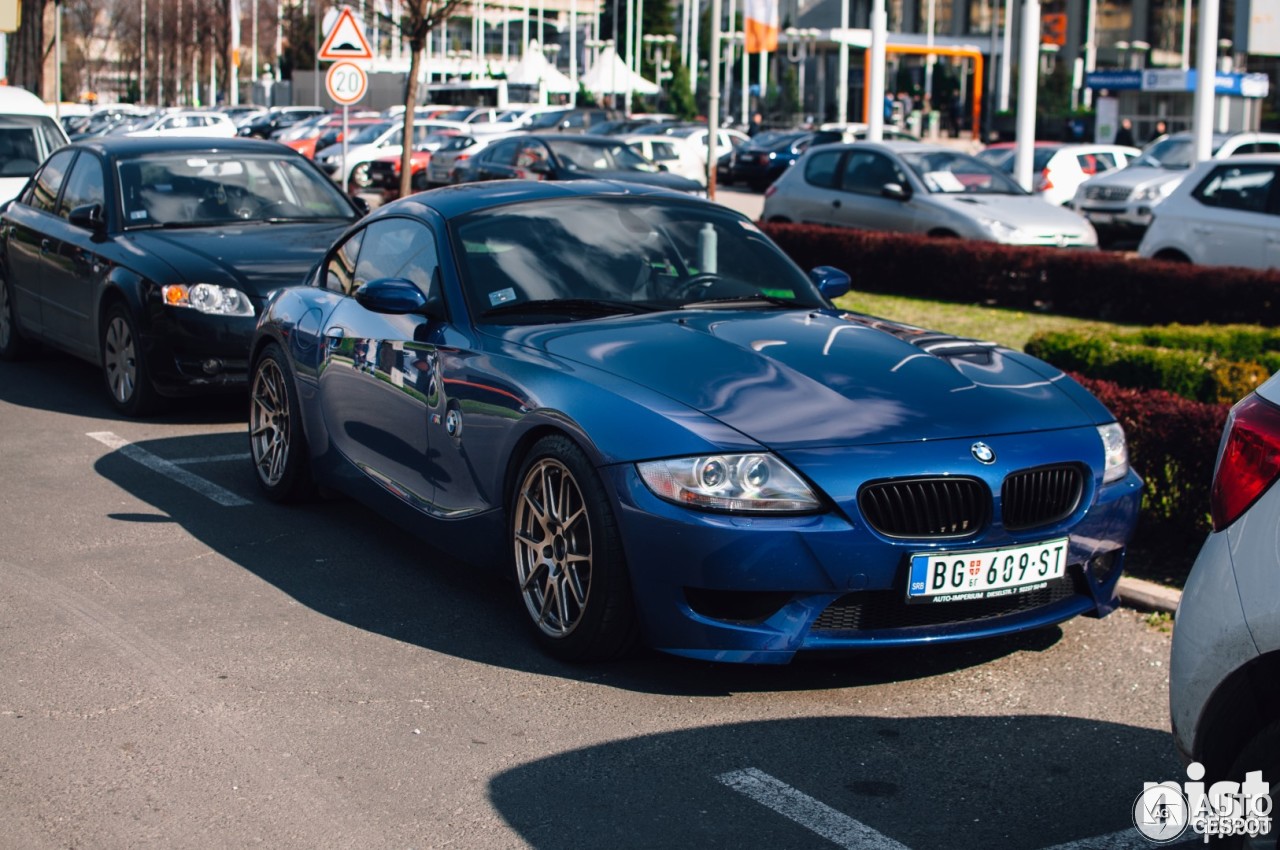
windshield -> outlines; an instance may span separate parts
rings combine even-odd
[[[480,322],[503,324],[558,321],[674,309],[695,304],[714,309],[715,303],[775,307],[780,300],[791,306],[818,308],[826,305],[806,276],[747,219],[725,208],[674,201],[617,197],[598,197],[522,203],[468,214],[454,223],[455,243],[463,246],[463,282],[469,306]]]
[[[170,226],[206,226],[251,220],[277,222],[329,219],[355,220],[356,214],[330,180],[290,156],[204,151],[184,154],[147,154],[145,158],[121,160],[117,163],[123,210],[127,228]]]
[[[901,158],[924,184],[930,193],[943,194],[997,194],[1024,195],[1028,193],[1010,179],[984,162],[974,157],[950,151],[911,151],[901,153]]]
[[[1168,169],[1189,169],[1195,160],[1193,141],[1187,137],[1171,137],[1160,140],[1148,147],[1132,165]],[[1216,154],[1222,143],[1216,138],[1213,143],[1213,153]]]
[[[0,117],[0,177],[27,177],[33,174],[46,155],[65,144],[65,137],[51,117],[36,116],[6,115]]]
[[[383,123],[371,124],[354,133],[349,142],[350,145],[362,145],[371,144],[377,141],[387,130],[396,125],[391,122],[385,122]]]
[[[656,165],[625,144],[591,144],[566,138],[562,139],[547,139],[548,146],[564,168],[571,171],[598,171],[602,172],[625,171],[635,171],[652,173],[659,170]]]
[[[560,110],[562,111],[548,112],[537,116],[527,125],[529,129],[533,130],[550,128],[558,126],[560,123],[568,114],[568,110]]]

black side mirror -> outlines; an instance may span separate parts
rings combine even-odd
[[[528,170],[536,174],[550,174],[552,169],[549,163],[544,160],[538,160],[529,164]]]
[[[359,195],[350,195],[349,197],[355,207],[358,209],[362,216],[367,215],[370,211],[370,206],[367,200],[363,197]]]
[[[412,314],[440,317],[442,313],[441,306],[438,299],[425,296],[417,286],[408,280],[396,278],[383,278],[366,283],[356,290],[354,297],[359,304],[372,312],[397,315]]]
[[[908,186],[895,182],[891,182],[884,185],[881,189],[881,195],[887,198],[900,201],[904,201],[909,200],[912,194],[911,190]]]
[[[810,279],[818,288],[821,294],[830,301],[845,294],[850,290],[851,278],[845,271],[829,266],[819,266],[810,270],[808,274]]]
[[[94,203],[76,207],[70,211],[68,220],[73,225],[96,234],[104,233],[106,229],[106,222],[103,215],[102,204]]]

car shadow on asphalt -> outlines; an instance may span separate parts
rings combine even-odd
[[[152,422],[164,424],[216,424],[246,421],[249,394],[244,390],[165,400],[161,409],[154,415],[141,420],[129,417],[116,410],[108,399],[102,370],[92,364],[46,346],[40,346],[17,362],[0,362],[0,402],[33,409],[103,420]]]
[[[1185,781],[1168,733],[1078,717],[1034,716],[808,717],[702,727],[618,740],[556,754],[509,769],[489,781],[489,801],[528,845],[543,850],[595,847],[626,848],[679,847],[701,848],[848,847],[868,848],[1037,850],[1072,843],[1072,850],[1145,847],[1130,814],[1144,782]]]
[[[1056,626],[984,641],[839,655],[802,656],[787,667],[730,665],[695,661],[644,650],[610,664],[572,665],[548,657],[534,645],[516,586],[497,565],[476,566],[453,559],[358,503],[347,499],[317,500],[295,506],[269,503],[259,492],[242,432],[143,440],[132,445],[165,460],[239,457],[187,468],[249,504],[228,508],[114,450],[95,462],[96,472],[155,509],[155,513],[133,509],[107,515],[118,522],[173,522],[209,548],[317,612],[360,629],[437,652],[502,667],[606,685],[639,692],[699,696],[756,691],[781,691],[863,686],[928,677],[978,665],[1018,652],[1040,652],[1053,646],[1063,634]]]

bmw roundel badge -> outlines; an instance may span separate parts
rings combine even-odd
[[[996,456],[994,450],[989,446],[983,442],[978,441],[971,446],[971,453],[976,460],[983,464],[991,464],[995,462]]]

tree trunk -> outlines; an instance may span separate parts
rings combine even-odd
[[[412,181],[411,166],[413,147],[413,134],[418,87],[418,77],[425,50],[425,41],[411,39],[411,58],[406,89],[400,176],[400,197],[406,197],[410,194]]]
[[[38,96],[43,97],[45,43],[44,32],[44,11],[47,0],[22,0],[20,28],[8,40],[8,66],[6,70],[9,85],[24,87]]]

